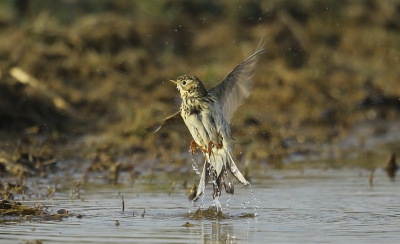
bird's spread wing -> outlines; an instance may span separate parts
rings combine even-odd
[[[214,94],[217,98],[222,108],[226,118],[228,122],[229,122],[238,106],[240,106],[249,95],[250,95],[253,84],[251,78],[254,76],[257,63],[261,55],[265,53],[265,43],[261,44],[261,42],[254,54],[253,54],[243,62],[230,72],[230,74],[219,84],[210,90],[210,93]]]
[[[181,121],[183,122],[182,118],[180,114],[180,110],[175,113],[169,116],[165,119],[162,122],[154,132],[154,133],[158,132],[161,128],[167,124],[177,124]]]

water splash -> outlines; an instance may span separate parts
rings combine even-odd
[[[227,209],[227,214],[229,214],[230,206],[231,196],[229,195],[225,205]]]
[[[188,212],[189,215],[191,215],[194,209],[195,203],[195,201],[193,200],[191,201],[190,202],[190,206],[191,204],[190,209]]]
[[[200,175],[200,172],[198,167],[197,154],[192,154],[192,167],[194,171],[195,171],[197,175]]]
[[[250,190],[252,196],[255,203],[253,208],[254,212],[254,215],[257,216],[257,210],[260,208],[259,205],[261,201],[256,197],[254,192],[252,188],[250,183],[249,182],[249,186],[248,186]]]
[[[198,187],[200,188],[202,193],[200,197],[201,201],[200,208],[204,208],[204,204],[205,190],[205,185],[203,181]]]
[[[244,208],[248,208],[248,206],[247,205],[251,202],[247,201],[246,202],[242,202],[241,204],[243,207]]]
[[[212,206],[216,207],[217,212],[218,211],[222,211],[222,206],[220,200],[219,202],[219,197],[215,197],[213,200]]]
[[[204,204],[205,206],[204,201],[205,196],[204,191],[204,187],[203,189],[203,193],[200,198],[201,200],[200,209],[204,209]]]

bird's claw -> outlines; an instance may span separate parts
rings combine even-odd
[[[204,153],[207,151],[204,149],[193,140],[192,140],[190,144],[190,148],[189,151],[193,154],[197,154],[196,152],[196,148],[198,148]]]
[[[196,154],[196,149],[198,148],[204,153],[209,153],[207,154],[211,156],[212,152],[212,147],[214,146],[219,149],[223,148],[222,147],[222,145],[214,143],[215,142],[209,141],[207,148],[207,150],[203,148],[199,145],[193,140],[192,140],[190,144],[190,146],[189,150],[191,153],[192,154]]]
[[[219,149],[223,148],[222,147],[222,145],[214,143],[215,142],[209,141],[207,149],[208,149],[207,151],[210,156],[211,156],[212,152],[212,147],[214,146]]]

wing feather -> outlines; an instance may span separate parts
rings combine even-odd
[[[178,124],[179,122],[183,122],[183,120],[180,114],[180,110],[178,111],[164,119],[159,126],[154,132],[154,133],[158,132],[161,128],[167,124]]]
[[[265,53],[265,43],[260,43],[259,47],[256,49],[255,53],[248,58],[231,71],[227,77],[219,84],[208,91],[216,96],[221,106],[227,120],[229,122],[238,106],[240,106],[244,101],[251,93],[253,82],[251,78],[254,76],[256,67],[261,55]]]

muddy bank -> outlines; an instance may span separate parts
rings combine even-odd
[[[266,42],[268,53],[261,62],[254,78],[255,82],[253,93],[234,115],[232,129],[236,142],[234,152],[239,160],[247,159],[256,163],[265,162],[281,167],[283,158],[289,153],[307,153],[306,144],[333,144],[349,135],[350,129],[361,122],[395,121],[400,115],[399,61],[400,49],[399,1],[359,1],[355,3],[348,1],[306,1],[302,2],[284,1],[223,1],[216,3],[209,1],[158,1],[157,5],[130,1],[59,1],[44,4],[39,1],[10,1],[0,4],[0,109],[1,161],[13,166],[0,166],[4,175],[24,157],[35,166],[21,170],[25,173],[42,169],[43,163],[49,167],[60,160],[93,162],[86,170],[118,172],[121,168],[133,172],[132,168],[151,164],[158,169],[186,166],[188,158],[181,152],[187,152],[190,138],[184,125],[168,127],[156,134],[152,133],[154,126],[165,117],[179,109],[179,93],[166,80],[184,74],[194,74],[204,81],[207,87],[214,86],[255,49],[262,37]],[[377,125],[375,131],[379,134],[383,128]]]

